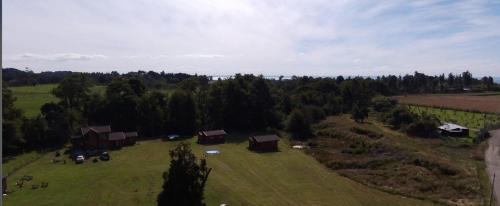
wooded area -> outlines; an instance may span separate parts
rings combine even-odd
[[[214,80],[210,77],[206,76],[149,72],[130,72],[126,74],[110,73],[90,73],[56,72],[33,73],[12,69],[3,69],[3,115],[4,155],[30,150],[56,146],[67,142],[69,137],[83,125],[110,125],[116,131],[139,131],[140,136],[161,136],[168,133],[191,134],[198,130],[223,128],[230,131],[262,130],[267,128],[284,129],[290,132],[297,138],[306,138],[311,134],[310,125],[328,116],[343,113],[352,113],[354,119],[361,122],[368,114],[368,108],[373,106],[382,108],[390,100],[372,101],[372,97],[411,93],[462,92],[465,87],[477,90],[499,90],[499,86],[493,82],[492,77],[475,78],[468,72],[456,75],[429,76],[416,72],[412,75],[398,76],[384,76],[375,78],[347,77],[339,76],[335,78],[307,77],[293,77],[289,79],[267,79],[263,76],[237,74],[233,77],[225,80]],[[15,100],[8,86],[44,83],[60,83],[52,92],[61,101],[43,105],[39,116],[32,118],[24,117],[22,111],[13,106]],[[106,84],[105,94],[92,93],[91,89],[94,84]],[[414,131],[421,131],[418,124]],[[387,112],[397,116],[394,112]]]

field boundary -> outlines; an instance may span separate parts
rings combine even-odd
[[[398,102],[398,104],[412,106],[428,107],[438,109],[444,109],[460,111],[474,113],[483,114],[487,114],[500,115],[500,113],[498,112],[489,112],[477,110],[471,109],[464,109],[452,107],[440,106],[430,105],[420,104],[408,103],[404,103]]]

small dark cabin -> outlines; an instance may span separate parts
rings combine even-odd
[[[261,136],[254,136],[249,138],[249,149],[257,151],[277,151],[278,149],[278,145],[279,137],[276,135],[265,135]]]
[[[128,145],[133,145],[135,144],[138,137],[138,133],[136,132],[126,132],[125,135],[125,144]]]
[[[225,138],[226,132],[223,130],[214,130],[210,131],[202,131],[198,132],[198,144],[214,144],[223,143],[225,142]]]
[[[120,148],[124,146],[125,144],[125,140],[126,138],[124,133],[122,132],[114,132],[109,134],[109,143],[112,148]]]

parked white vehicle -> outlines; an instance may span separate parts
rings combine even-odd
[[[78,165],[78,163],[83,163],[85,159],[83,155],[78,155],[75,160],[75,161]]]

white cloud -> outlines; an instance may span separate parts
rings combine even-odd
[[[79,61],[85,61],[97,59],[106,59],[107,57],[103,55],[88,55],[73,53],[68,53],[48,54],[23,53],[25,54],[18,55],[12,56],[7,60],[20,61],[27,61],[31,60],[40,61],[70,61],[74,60]]]
[[[55,69],[59,68],[92,71],[113,70],[126,71],[144,69],[179,71],[193,73],[221,74],[244,73],[261,73],[273,75],[306,74],[313,75],[411,73],[416,69],[433,74],[443,72],[458,72],[469,68],[474,74],[483,75],[500,74],[500,60],[495,54],[500,53],[500,23],[499,4],[492,0],[454,1],[449,2],[427,0],[415,1],[398,0],[390,1],[313,0],[309,1],[210,0],[171,0],[167,1],[147,0],[138,1],[126,0],[121,1],[49,0],[42,3],[35,0],[5,0],[3,7],[3,41],[2,54],[5,58],[4,66],[27,67],[37,70]],[[20,54],[27,51],[34,53],[21,58]],[[68,53],[64,51],[77,51],[87,55]]]

